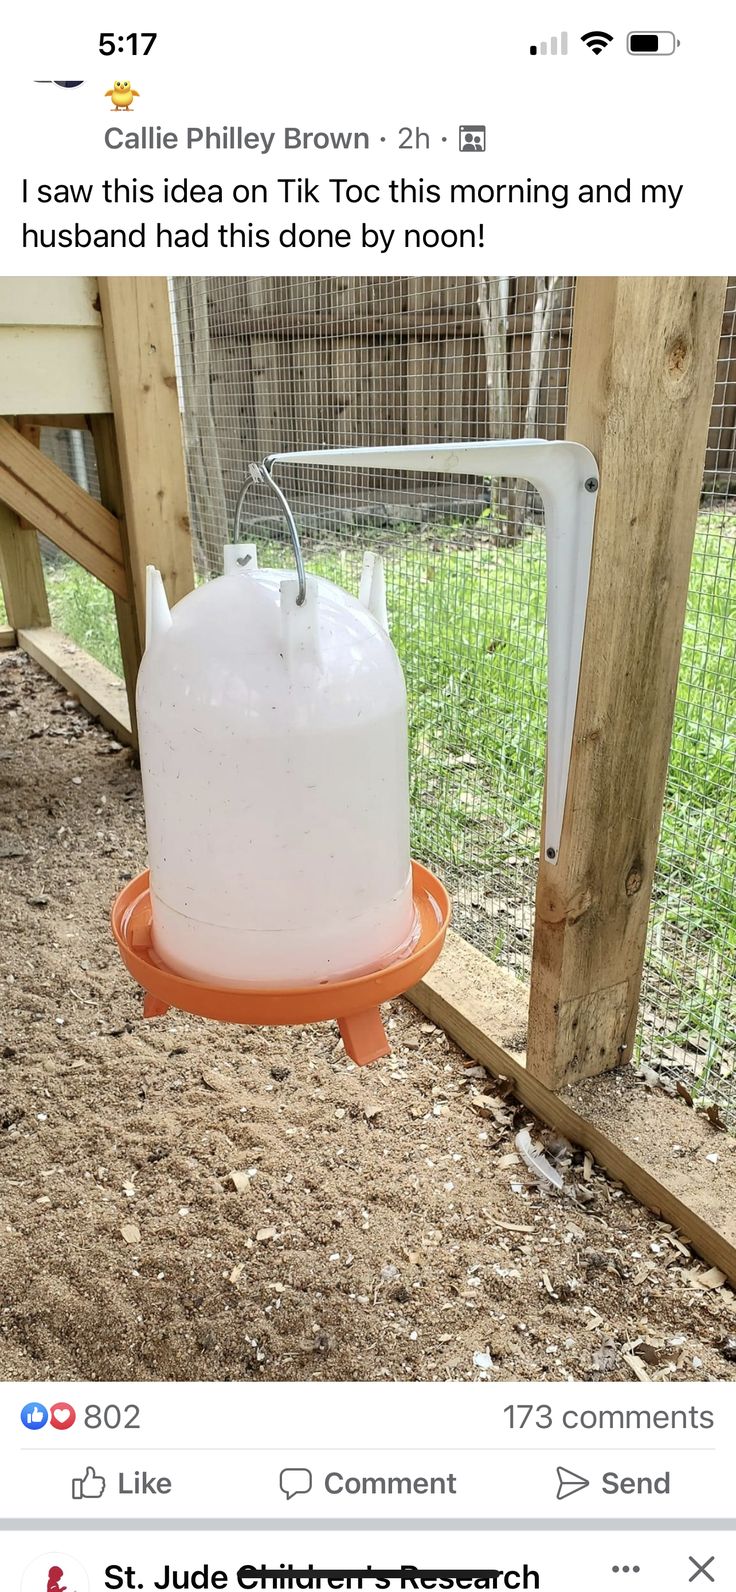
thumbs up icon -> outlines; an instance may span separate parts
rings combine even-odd
[[[77,1500],[86,1499],[98,1499],[104,1494],[106,1483],[104,1477],[98,1475],[92,1467],[88,1466],[84,1477],[72,1479],[72,1497]]]
[[[44,1405],[35,1402],[25,1405],[21,1412],[21,1421],[25,1428],[30,1431],[41,1430],[46,1424],[48,1420],[48,1411]]]

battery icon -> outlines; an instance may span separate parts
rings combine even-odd
[[[639,55],[673,55],[680,42],[672,31],[665,30],[647,31],[630,32],[627,37],[627,47],[628,53]]]

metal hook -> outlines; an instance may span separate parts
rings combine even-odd
[[[302,606],[306,598],[306,575],[297,526],[290,506],[282,489],[274,480],[270,472],[276,456],[270,455],[265,458],[261,465],[252,462],[249,466],[249,478],[245,483],[239,495],[235,516],[234,539],[236,543],[240,541],[240,527],[245,497],[253,484],[265,481],[273,491],[280,503],[288,525],[297,570],[298,584],[297,606]]]

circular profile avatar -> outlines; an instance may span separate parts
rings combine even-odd
[[[89,1582],[87,1572],[78,1560],[65,1553],[60,1553],[56,1556],[47,1554],[37,1558],[25,1569],[21,1585],[21,1592],[89,1592]]]

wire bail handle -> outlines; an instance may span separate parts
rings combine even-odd
[[[234,527],[234,543],[240,542],[240,530],[244,501],[251,486],[265,482],[272,489],[280,504],[287,522],[295,560],[298,582],[297,606],[302,606],[305,602],[307,590],[305,568],[299,534],[294,516],[284,492],[271,476],[271,469],[276,459],[275,455],[267,455],[260,465],[254,462],[248,465],[248,478],[241,489],[236,508]]]

